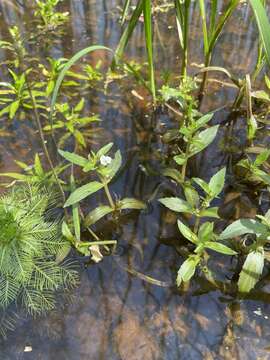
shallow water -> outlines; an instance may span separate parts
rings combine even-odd
[[[110,359],[114,360],[187,359],[270,359],[269,293],[270,289],[266,278],[247,300],[237,300],[231,291],[222,292],[209,285],[203,278],[195,277],[190,290],[183,294],[173,286],[177,269],[183,260],[178,252],[182,244],[175,227],[175,219],[154,200],[148,212],[140,213],[135,212],[125,215],[118,226],[102,223],[97,230],[106,238],[117,238],[119,245],[119,255],[104,258],[101,263],[87,267],[81,262],[81,284],[73,294],[74,300],[43,318],[21,320],[17,330],[9,335],[7,340],[0,343],[0,360],[28,359],[37,360]],[[86,94],[86,110],[100,113],[102,120],[102,131],[94,133],[91,146],[102,145],[109,141],[113,141],[124,157],[124,170],[112,187],[113,192],[122,196],[132,196],[148,200],[159,183],[159,195],[171,192],[171,184],[157,174],[149,175],[146,165],[151,164],[151,172],[159,168],[159,152],[167,150],[160,140],[164,122],[172,127],[172,122],[165,111],[158,111],[152,115],[145,102],[131,95],[132,85],[123,82],[110,84],[107,96],[95,89]],[[63,2],[63,9],[70,11],[70,21],[66,24],[64,33],[53,48],[45,48],[39,44],[33,44],[32,52],[38,51],[41,56],[67,57],[85,46],[98,43],[115,48],[121,32],[116,8],[122,1],[69,0]],[[250,20],[251,15],[246,5],[242,4],[233,18],[227,25],[214,54],[213,63],[230,69],[239,76],[248,72],[254,63],[257,44],[254,28]],[[36,151],[41,152],[37,135],[30,120],[22,121],[18,119],[4,129],[9,133],[0,137],[1,172],[17,169],[12,159],[31,161]],[[158,53],[158,67],[160,71],[171,69],[177,74],[180,68],[178,59],[181,55],[174,31],[167,28],[166,15],[155,19],[155,41]],[[227,131],[225,125],[220,131],[216,142],[209,147],[191,170],[193,175],[209,176],[224,164],[229,163],[229,155],[224,156],[218,144]],[[8,25],[17,24],[27,33],[32,25],[27,9],[12,1],[0,0],[0,37],[6,38]],[[234,99],[235,89],[211,82],[209,95],[202,102],[202,111],[220,107]],[[244,192],[231,202],[234,189],[226,189],[224,211],[225,217],[230,218],[237,207],[243,215],[256,210],[252,197]],[[193,8],[191,16],[193,24],[191,50],[193,63],[202,63],[202,46],[198,13]],[[139,28],[135,32],[128,50],[129,56],[138,60],[144,56],[143,43],[143,31]],[[233,276],[235,264],[226,259],[214,259],[219,279],[224,280]],[[134,269],[166,283],[167,287],[161,287],[150,284],[126,271],[125,268]],[[226,108],[215,114],[214,123],[223,123],[230,114]],[[243,119],[239,118],[235,128],[236,136],[241,139]],[[99,195],[87,205],[90,209],[96,202],[101,202],[103,198]],[[104,64],[109,63],[111,56],[102,54]],[[190,63],[190,72],[195,72],[199,69]],[[89,58],[94,62],[98,61],[98,53]],[[0,54],[0,62],[6,58],[3,50]],[[225,264],[229,271],[223,272]],[[32,350],[26,353],[27,346]]]

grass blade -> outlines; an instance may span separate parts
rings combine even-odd
[[[122,27],[126,19],[129,7],[130,7],[131,1],[132,0],[126,0],[124,5],[122,14],[121,19],[121,25]]]
[[[133,31],[139,20],[139,18],[143,11],[143,0],[140,0],[137,5],[126,28],[123,33],[121,37],[117,47],[115,51],[114,58],[112,66],[112,68],[115,67],[123,55],[123,53],[128,42],[133,32]]]
[[[270,25],[266,10],[265,9],[260,0],[250,0],[250,3],[254,13],[262,41],[263,45],[265,51],[268,64],[270,65]]]
[[[153,53],[153,43],[152,39],[153,39],[152,25],[151,4],[151,0],[144,0],[143,3],[144,24],[145,32],[145,37],[147,50],[148,58],[149,71],[150,85],[154,103],[155,103],[156,99],[155,78],[154,70]]]

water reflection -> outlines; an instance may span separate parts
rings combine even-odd
[[[62,360],[110,359],[114,360],[161,359],[171,360],[180,359],[251,359],[268,358],[269,334],[269,298],[267,281],[262,283],[262,288],[248,299],[237,302],[229,291],[222,293],[198,278],[190,292],[182,294],[173,286],[176,271],[182,261],[175,249],[175,244],[181,241],[175,229],[175,221],[153,201],[152,207],[148,213],[133,213],[125,216],[119,226],[114,225],[105,227],[101,224],[99,228],[101,235],[116,237],[122,250],[121,255],[106,258],[102,263],[85,268],[81,263],[81,284],[74,294],[75,301],[41,319],[21,320],[21,326],[0,345],[1,360],[27,359]],[[92,141],[97,144],[112,140],[123,153],[125,166],[120,178],[111,188],[117,194],[148,199],[162,180],[155,173],[150,175],[144,168],[150,160],[153,170],[158,170],[161,146],[157,128],[169,120],[165,113],[157,113],[154,120],[146,116],[145,103],[130,101],[131,92],[119,84],[112,84],[106,96],[96,90],[88,93],[87,110],[101,113],[103,130],[102,138],[97,133]],[[97,43],[115,48],[121,32],[118,20],[117,6],[121,5],[122,1],[69,0],[63,2],[63,10],[70,11],[70,21],[66,26],[66,31],[53,48],[47,48],[38,43],[38,51],[45,56],[67,57],[87,45]],[[213,61],[216,65],[231,68],[235,74],[246,74],[254,64],[257,44],[250,13],[249,8],[242,3],[232,20],[228,23],[214,54]],[[34,131],[28,123],[16,121],[10,128],[10,137],[0,137],[1,171],[15,170],[12,159],[20,156],[25,162],[32,160],[34,153],[40,150]],[[158,50],[158,61],[157,66],[159,70],[171,69],[177,74],[180,68],[179,59],[181,53],[175,32],[167,28],[166,16],[155,19],[155,43]],[[9,25],[19,24],[25,33],[34,27],[29,15],[30,1],[25,1],[22,6],[10,1],[2,0],[0,4],[0,36],[5,39]],[[226,161],[214,143],[203,155],[196,169],[196,175],[212,173]],[[193,27],[191,49],[193,63],[201,64],[203,51],[200,33],[200,20],[194,2],[191,15]],[[216,108],[231,101],[235,95],[235,89],[213,87],[213,93],[204,99],[203,110]],[[139,26],[135,32],[128,49],[129,56],[138,60],[144,58],[143,31]],[[132,268],[167,283],[169,287],[157,287],[150,284],[124,270],[124,268]],[[214,122],[222,122],[226,120],[228,113],[223,110],[216,114]],[[89,208],[104,199],[99,193],[96,198],[88,203]],[[219,277],[224,279],[222,264],[218,267]],[[189,64],[191,72],[196,72],[198,68],[195,64]],[[160,191],[170,191],[167,184],[162,184]],[[0,51],[0,62],[6,57],[5,51]],[[110,55],[104,54],[104,64],[110,61]],[[32,352],[25,352],[26,346],[32,346]],[[94,62],[99,57],[95,54],[91,58]],[[220,11],[225,3],[220,0]],[[225,127],[220,134],[220,138],[226,131]]]

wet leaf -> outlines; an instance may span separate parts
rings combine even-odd
[[[104,146],[100,149],[99,150],[96,155],[97,155],[98,158],[100,158],[100,157],[105,155],[109,152],[113,145],[112,141],[111,143],[109,143]]]
[[[255,286],[259,279],[263,271],[264,263],[264,251],[262,246],[255,251],[251,251],[253,252],[249,253],[246,259],[239,277],[238,286],[239,291],[243,293],[247,293]]]
[[[217,207],[213,207],[200,211],[200,217],[206,217],[219,218],[218,212],[219,208]]]
[[[58,149],[59,154],[63,157],[68,161],[79,166],[84,166],[87,164],[88,160],[74,153],[69,152]]]
[[[212,242],[207,242],[205,243],[205,247],[215,251],[219,253],[221,253],[227,255],[237,255],[237,252],[236,252],[230,248],[222,244],[217,242],[211,241]]]
[[[181,285],[182,281],[185,282],[189,281],[193,276],[195,272],[197,266],[200,260],[200,258],[195,256],[191,256],[183,263],[178,271],[177,278],[176,282],[178,287]]]
[[[260,235],[266,233],[267,233],[267,227],[262,224],[259,222],[253,219],[239,219],[231,224],[219,235],[219,239],[228,239],[246,234],[253,234]]]
[[[215,197],[220,194],[224,187],[226,171],[226,168],[224,168],[219,171],[210,179],[209,186],[212,196]]]
[[[140,210],[141,209],[145,209],[146,207],[145,203],[139,200],[132,198],[125,198],[121,200],[120,200],[118,204],[118,205],[122,210],[127,209],[136,209]]]
[[[199,242],[197,235],[190,230],[189,227],[188,227],[179,220],[177,222],[179,230],[184,237],[190,241],[195,244],[198,244],[198,240]]]
[[[178,198],[174,197],[169,197],[160,199],[158,201],[171,210],[177,212],[183,212],[192,213],[192,209],[188,202]]]
[[[111,213],[115,210],[109,206],[104,205],[100,205],[102,206],[99,206],[95,209],[90,212],[89,213],[86,217],[84,222],[85,226],[90,226],[94,224],[102,218],[110,213]]]
[[[205,149],[215,138],[219,127],[219,125],[215,125],[217,126],[213,126],[202,131],[197,135],[193,138],[193,143],[191,143],[190,152],[190,157]]]
[[[96,192],[102,188],[103,188],[104,185],[101,183],[96,181],[92,181],[94,182],[91,182],[78,188],[73,192],[71,194],[64,205],[64,207],[67,207],[80,202],[80,201]]]

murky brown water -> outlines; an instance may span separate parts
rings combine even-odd
[[[21,320],[17,330],[9,335],[8,340],[0,342],[0,360],[40,360],[102,360],[199,359],[270,359],[270,328],[269,317],[270,289],[266,278],[247,300],[238,301],[229,292],[223,293],[210,286],[201,278],[195,277],[190,290],[183,294],[172,286],[162,287],[154,286],[126,272],[122,266],[127,266],[172,285],[182,259],[174,247],[180,240],[175,228],[175,220],[153,200],[151,211],[145,213],[125,215],[118,227],[101,224],[99,228],[101,234],[116,238],[119,243],[119,255],[105,258],[103,262],[85,268],[81,263],[81,285],[74,293],[73,304],[63,304],[63,308],[49,314],[45,318]],[[122,152],[126,166],[118,181],[113,184],[112,189],[117,194],[147,199],[161,182],[160,194],[171,189],[169,183],[157,175],[149,175],[144,170],[146,163],[156,170],[159,166],[159,152],[165,149],[160,140],[159,133],[163,123],[171,124],[166,112],[159,111],[151,115],[144,102],[131,95],[132,86],[121,83],[112,83],[106,96],[98,90],[91,90],[86,96],[87,101],[86,110],[101,113],[103,131],[93,136],[94,147],[112,140]],[[62,37],[58,39],[55,46],[47,49],[39,44],[32,45],[32,51],[42,56],[67,57],[82,48],[91,44],[102,44],[114,49],[121,34],[116,7],[121,4],[121,0],[67,0],[63,2],[63,9],[70,11],[70,20]],[[249,71],[254,63],[257,43],[254,28],[250,20],[251,15],[246,5],[242,4],[222,35],[213,57],[213,64],[231,69],[238,76]],[[2,124],[9,136],[0,137],[1,172],[17,169],[12,159],[31,161],[35,152],[40,151],[39,142],[30,122],[27,118],[25,122],[17,120],[9,125]],[[158,67],[160,71],[170,69],[177,73],[180,68],[179,59],[180,53],[175,31],[167,28],[166,15],[155,21],[155,39],[158,50]],[[27,9],[10,0],[0,0],[0,38],[6,39],[8,26],[16,24],[26,33],[32,26]],[[228,164],[230,159],[217,145],[226,133],[225,127],[220,130],[218,139],[203,155],[194,170],[197,176],[208,176],[223,164]],[[251,196],[245,193],[235,196],[235,189],[229,188],[225,195],[224,215],[229,219],[237,207],[243,216],[256,208]],[[212,84],[210,95],[205,98],[202,105],[204,111],[222,106],[234,99],[235,92],[233,88]],[[198,13],[192,8],[192,61],[197,64],[202,61],[202,46]],[[133,36],[128,52],[130,57],[141,61],[144,54],[142,29],[138,28]],[[221,280],[232,277],[236,264],[215,259],[217,273]],[[214,122],[221,123],[230,115],[226,108],[216,113]],[[235,128],[237,137],[241,139],[242,127],[240,118]],[[0,51],[0,62],[6,58],[5,51]],[[109,64],[109,55],[104,55],[103,62]],[[190,72],[196,72],[197,68],[190,63]],[[31,346],[32,352],[24,352],[26,346]],[[94,54],[90,58],[97,62],[98,55]],[[98,194],[94,202],[103,200]],[[224,274],[224,263],[227,270]]]

